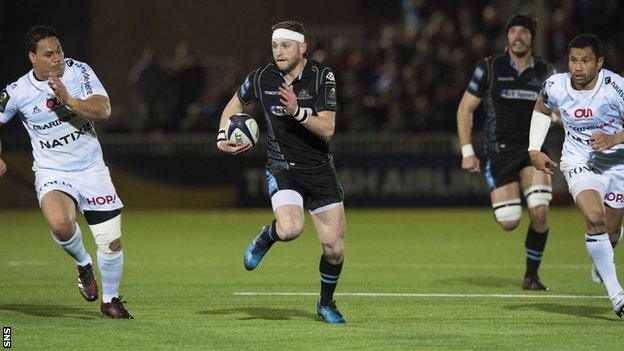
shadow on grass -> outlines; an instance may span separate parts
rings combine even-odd
[[[19,304],[5,304],[0,306],[0,311],[12,311],[32,316],[41,317],[62,317],[80,319],[95,319],[99,318],[99,312],[93,309],[79,308],[66,306],[54,305]]]
[[[316,320],[318,319],[317,315],[315,314],[300,310],[294,309],[266,308],[267,307],[242,307],[238,308],[200,311],[197,314],[218,315],[239,314],[243,314],[247,316],[237,318],[240,320],[252,320],[256,319],[267,320],[288,320],[295,317]]]
[[[512,305],[504,306],[505,309],[510,310],[518,310],[523,311],[534,310],[565,315],[568,315],[587,318],[602,320],[613,322],[621,322],[615,315],[612,317],[605,316],[604,314],[612,310],[607,307],[599,307],[579,305],[568,305],[548,303],[532,303],[530,304]]]
[[[504,278],[492,276],[477,276],[473,277],[466,277],[458,278],[440,279],[436,281],[443,284],[462,285],[470,285],[488,288],[501,288],[514,287],[521,288],[522,284],[521,279]]]

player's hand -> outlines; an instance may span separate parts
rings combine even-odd
[[[552,175],[554,174],[554,170],[558,164],[553,161],[544,153],[540,151],[532,150],[529,153],[532,165],[537,169],[547,174]]]
[[[60,78],[51,75],[48,81],[48,84],[55,94],[56,98],[63,104],[67,104],[70,97],[68,92],[65,86],[60,79]]]
[[[0,177],[2,177],[6,174],[7,168],[6,164],[5,163],[1,158],[0,160]]]
[[[297,112],[298,106],[297,98],[295,94],[292,86],[284,83],[280,88],[279,86],[280,103],[284,105],[285,108],[289,115],[293,115]]]
[[[250,150],[252,147],[251,143],[246,143],[239,146],[238,145],[237,147],[235,142],[231,140],[222,140],[218,142],[217,141],[217,145],[218,149],[224,152],[229,153],[234,155],[238,154],[243,153]]]
[[[591,135],[590,140],[590,144],[594,151],[603,151],[609,149],[620,142],[618,135],[614,134],[607,134],[600,132],[596,132]]]
[[[461,166],[463,170],[466,170],[470,172],[481,172],[480,163],[480,161],[476,155],[472,155],[467,157],[462,158],[462,164]]]

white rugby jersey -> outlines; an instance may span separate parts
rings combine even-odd
[[[101,148],[92,122],[78,115],[60,103],[46,81],[37,81],[32,70],[7,87],[0,94],[0,123],[7,123],[15,114],[19,116],[30,137],[34,156],[33,171],[49,169],[60,171],[80,171],[103,161]],[[91,68],[85,63],[66,57],[64,74],[61,79],[70,96],[81,99],[94,95],[108,96],[103,86]]]
[[[598,74],[596,85],[592,90],[575,90],[572,86],[570,73],[563,73],[552,75],[543,83],[542,99],[547,107],[551,109],[556,108],[560,109],[566,135],[562,153],[562,164],[566,162],[579,162],[584,163],[591,159],[608,159],[610,164],[624,164],[624,144],[618,144],[603,152],[593,152],[589,140],[592,134],[596,132],[601,132],[605,134],[613,134],[623,131],[624,103],[624,80],[621,76],[603,68]]]

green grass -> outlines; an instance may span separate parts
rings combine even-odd
[[[606,295],[605,287],[592,285],[589,276],[590,261],[583,242],[584,224],[578,211],[570,208],[554,208],[551,224],[552,228],[541,271],[542,280],[551,288],[550,292],[532,292],[537,298],[337,296],[337,303],[349,323],[331,326],[319,321],[315,312],[316,296],[237,296],[235,292],[318,292],[320,246],[309,220],[303,236],[294,242],[276,244],[256,271],[247,273],[242,266],[242,252],[261,226],[271,221],[271,211],[124,211],[125,272],[121,290],[135,319],[130,321],[100,319],[98,303],[86,303],[77,292],[74,264],[52,242],[42,217],[38,211],[0,211],[0,325],[12,327],[12,349],[103,349],[228,349],[333,350],[337,349],[506,350],[550,349],[563,350],[594,350],[621,349],[624,323],[612,313],[608,299],[545,299],[542,295]],[[496,227],[489,209],[462,210],[349,210],[345,263],[338,289],[339,293],[373,292],[378,293],[523,294],[519,284],[524,271],[523,243],[526,219],[516,231],[507,234]],[[94,255],[94,245],[86,225],[81,221],[87,248]]]

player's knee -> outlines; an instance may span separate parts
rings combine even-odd
[[[304,221],[294,220],[279,220],[276,222],[278,234],[282,240],[287,241],[294,240],[302,233],[304,225]]]
[[[515,229],[519,224],[522,212],[521,203],[520,198],[510,200],[498,202],[492,204],[494,211],[494,216],[496,220],[499,224],[503,230],[509,231]]]
[[[511,231],[515,229],[519,226],[520,221],[518,220],[514,221],[498,221],[499,224],[501,228],[505,231]]]
[[[68,239],[72,236],[75,231],[75,225],[76,219],[72,214],[61,213],[54,215],[49,218],[49,222],[50,228],[52,232],[57,238],[62,239]]]
[[[98,248],[98,252],[105,255],[110,255],[121,251],[121,215],[117,215],[117,216],[101,223],[90,225],[91,230]]]
[[[589,230],[591,231],[598,230],[600,231],[605,230],[606,223],[604,214],[598,211],[594,212],[592,212],[588,214],[586,219],[588,231]]]

